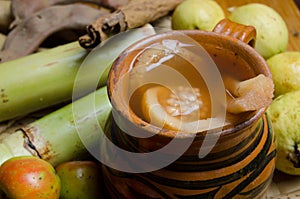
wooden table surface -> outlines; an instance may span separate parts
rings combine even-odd
[[[300,12],[296,4],[293,0],[216,0],[221,6],[227,15],[229,14],[229,8],[234,7],[240,6],[249,3],[262,3],[267,5],[273,8],[282,16],[286,23],[288,27],[289,33],[289,40],[288,51],[300,51]],[[270,199],[293,199],[300,198],[300,176],[292,176],[284,174],[276,170],[274,174],[273,181],[265,197],[265,198]],[[300,0],[296,1],[300,2]]]

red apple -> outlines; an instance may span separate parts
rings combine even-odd
[[[57,199],[59,198],[61,183],[60,185],[60,180],[53,166],[48,162],[37,157],[29,156],[22,156],[18,157],[14,157],[4,162],[0,167],[0,186],[1,190],[5,193],[8,198],[13,199]]]
[[[94,199],[105,198],[103,189],[102,178],[101,168],[100,164],[92,161],[72,161],[66,162],[61,164],[56,167],[57,174],[58,174],[61,180],[61,199],[72,199],[76,198],[85,199]]]

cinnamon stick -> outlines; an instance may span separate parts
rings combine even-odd
[[[166,1],[162,0],[151,0],[153,1],[145,0],[132,0],[126,5],[121,7],[114,12],[106,16],[101,17],[88,26],[86,30],[87,34],[79,38],[79,42],[82,47],[88,49],[94,48],[98,45],[104,40],[111,36],[124,31],[141,26],[154,21],[170,13],[179,4],[185,0],[170,0]]]

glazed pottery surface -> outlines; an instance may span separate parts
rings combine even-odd
[[[116,170],[107,166],[103,166],[104,178],[107,189],[111,198],[183,198],[261,198],[271,181],[275,165],[276,147],[271,126],[266,113],[267,106],[241,118],[241,122],[232,127],[215,132],[219,137],[213,148],[205,157],[199,158],[199,149],[202,145],[207,132],[200,132],[196,135],[187,150],[177,159],[166,167],[148,172],[141,172],[135,173]],[[132,132],[135,128],[150,136],[142,138],[131,135],[119,128],[118,122],[113,121],[111,132],[108,136],[115,145],[127,151],[138,153],[146,153],[155,151],[166,145],[174,139],[175,133],[170,130],[162,129],[157,133],[157,128],[138,117],[122,99],[126,85],[116,89],[118,80],[129,71],[133,60],[140,50],[156,42],[166,38],[172,38],[174,31],[158,34],[142,40],[128,48],[114,63],[110,72],[108,90],[113,109],[121,115],[119,119],[132,125]],[[229,57],[224,60],[238,63],[238,67],[243,67],[241,76],[248,79],[261,73],[271,78],[271,74],[265,61],[250,45],[254,45],[255,37],[255,30],[250,27],[237,27],[227,22],[217,25],[213,33],[199,30],[180,31],[199,43],[212,55],[216,57]],[[191,137],[183,133],[179,139],[183,142]],[[141,164],[137,162],[131,162],[129,157],[127,164]]]

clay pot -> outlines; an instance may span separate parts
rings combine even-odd
[[[124,170],[115,169],[104,165],[103,170],[105,183],[111,198],[207,198],[257,198],[263,195],[271,181],[275,165],[276,147],[270,122],[265,114],[267,107],[247,114],[235,125],[215,132],[218,138],[211,151],[204,157],[199,158],[199,150],[207,136],[207,132],[199,132],[194,136],[180,131],[180,136],[176,137],[178,132],[165,129],[159,129],[143,120],[132,110],[128,103],[124,101],[127,87],[126,83],[121,85],[116,83],[131,70],[132,64],[137,54],[150,45],[163,39],[173,38],[175,30],[146,38],[129,47],[114,63],[110,72],[108,86],[108,91],[113,108],[114,118],[112,130],[108,136],[115,145],[121,149],[129,152],[145,154],[154,153],[171,143],[176,138],[177,143],[189,143],[187,149],[170,163],[162,168],[155,169],[151,162],[139,161],[128,154],[118,158],[123,158]],[[220,58],[224,62],[236,65],[236,71],[240,77],[249,78],[261,74],[272,77],[265,60],[249,45],[254,45],[255,37],[255,29],[251,27],[242,27],[225,20],[215,27],[213,33],[199,30],[192,30],[180,31],[200,43],[214,59]],[[128,170],[131,164],[134,169],[150,167],[148,172],[132,172]],[[177,156],[178,153],[168,150],[160,157],[163,163],[163,157]],[[127,130],[120,128],[120,124],[127,124]],[[110,154],[112,160],[116,158],[119,154]],[[143,137],[131,134],[138,131]]]

